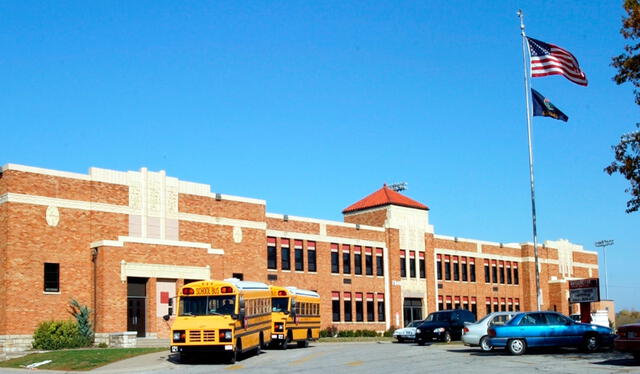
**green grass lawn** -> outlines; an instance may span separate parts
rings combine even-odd
[[[23,368],[30,364],[47,360],[52,360],[52,362],[37,367],[37,369],[60,370],[72,370],[76,371],[89,370],[117,361],[132,357],[149,353],[168,350],[166,348],[105,348],[101,349],[83,349],[52,351],[44,353],[35,353],[7,361],[0,362],[0,367]]]

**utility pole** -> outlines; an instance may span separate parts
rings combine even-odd
[[[611,246],[614,244],[614,240],[603,240],[595,242],[595,246],[598,247],[602,247],[603,249],[604,272],[605,274],[605,299],[608,299],[608,286],[607,273],[606,252],[606,248],[607,246]]]

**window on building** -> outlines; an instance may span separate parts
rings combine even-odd
[[[347,322],[351,322],[352,320],[352,308],[351,297],[350,293],[345,293],[344,302],[343,300],[344,308],[344,321]]]
[[[374,322],[375,320],[374,300],[374,296],[373,293],[369,293],[368,295],[367,293],[367,306],[366,304],[367,311],[366,309],[367,315],[367,321],[370,322]]]
[[[332,292],[332,321],[335,322],[340,322],[340,303],[339,292]]]
[[[493,307],[493,311],[495,311],[495,312],[499,311],[499,307],[497,299],[494,299]]]
[[[443,299],[440,297],[438,300],[438,310],[444,310],[444,306]]]
[[[442,274],[442,262],[441,255],[437,255],[436,268],[437,278],[438,280],[442,280],[443,279]]]
[[[475,318],[476,320],[478,316],[477,315],[477,307],[476,303],[472,303],[471,306],[471,312],[474,314]]]
[[[513,283],[517,285],[519,284],[518,263],[514,263],[513,272]]]
[[[331,269],[332,273],[339,273],[339,260],[338,245],[336,244],[332,244],[331,247]]]
[[[494,263],[493,262],[491,267],[492,275],[492,282],[494,283],[498,283],[497,268],[496,264]]]
[[[488,260],[485,260],[484,265],[485,281],[486,283],[490,283],[490,271],[489,264]]]
[[[460,280],[459,265],[458,261],[456,257],[454,257],[453,266],[453,279],[454,281],[458,281]]]
[[[476,259],[472,258],[468,261],[470,261],[469,268],[470,281],[472,282],[476,282],[476,275],[475,260]]]
[[[385,321],[385,310],[384,295],[382,294],[378,294],[377,296],[378,298],[377,303],[378,317],[378,321],[381,322]]]
[[[296,240],[295,243],[294,255],[295,257],[295,270],[298,271],[303,271],[304,269],[304,258],[303,254],[302,241],[300,240],[301,241]]]
[[[400,253],[400,274],[402,278],[405,278],[406,276],[406,260],[405,255],[406,251],[405,250],[401,250]]]
[[[267,238],[267,255],[268,269],[277,269],[277,255],[276,238]]]
[[[500,275],[500,283],[503,284],[505,283],[505,273],[504,264],[501,262],[499,270],[500,272],[499,277]]]
[[[490,314],[491,312],[491,305],[489,300],[487,303],[486,301],[486,314]]]
[[[307,247],[308,270],[308,271],[312,272],[316,272],[317,268],[316,267],[316,255],[315,242],[308,242]]]
[[[501,311],[504,311],[502,312],[506,311],[506,304],[502,303],[501,306]]]
[[[363,305],[362,294],[358,295],[358,293],[356,293],[355,307],[356,311],[356,322],[363,322],[364,320],[364,314]]]
[[[290,255],[289,240],[287,239],[282,239],[281,244],[281,269],[284,270],[290,270]]]
[[[343,273],[346,274],[351,274],[351,253],[350,246],[348,245],[343,245],[342,249],[343,261]]]
[[[444,262],[445,270],[445,280],[451,280],[451,262],[450,264],[449,256],[445,256],[445,264]]]
[[[410,251],[410,276],[411,278],[415,278],[416,276],[416,264],[415,251]]]
[[[420,278],[425,279],[426,277],[426,266],[425,261],[424,252],[420,252],[419,255],[419,266]]]
[[[357,245],[354,249],[354,273],[358,275],[362,275],[362,259],[361,248]]]
[[[232,273],[232,278],[238,279],[238,280],[242,281],[244,280],[244,276],[243,273]]]
[[[59,263],[44,263],[44,292],[60,292],[60,284],[59,280],[60,274],[60,268]]]
[[[512,284],[512,277],[511,266],[510,262],[507,262],[506,267],[506,272],[507,284]]]
[[[463,259],[461,265],[462,281],[466,282],[468,280],[468,276],[466,259]]]
[[[446,309],[449,310],[453,309],[452,299],[449,295],[446,300]]]
[[[373,265],[372,252],[372,248],[368,247],[365,250],[365,269],[366,275],[373,275]]]
[[[377,276],[384,276],[384,263],[383,256],[382,257],[383,250],[381,248],[377,248],[376,251],[376,272]]]
[[[520,306],[518,302],[516,302],[515,307],[515,311],[520,311]]]

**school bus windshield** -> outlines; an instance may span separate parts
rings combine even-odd
[[[235,295],[226,295],[222,296],[203,296],[181,297],[179,305],[179,316],[193,316],[216,315],[232,315],[235,311]]]
[[[273,297],[272,300],[272,311],[275,312],[284,312],[288,311],[288,304],[289,298],[287,297]]]

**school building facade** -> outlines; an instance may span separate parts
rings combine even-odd
[[[385,186],[343,210],[344,222],[269,213],[264,200],[213,193],[209,185],[189,182],[145,169],[124,172],[91,167],[87,175],[7,163],[0,172],[0,343],[3,352],[30,348],[32,334],[41,321],[69,319],[68,304],[72,298],[92,309],[97,342],[131,347],[140,338],[167,338],[170,324],[161,318],[168,312],[168,301],[182,285],[194,280],[236,278],[318,291],[322,298],[321,313],[323,327],[335,325],[340,329],[368,329],[381,331],[393,326],[398,327],[440,309],[467,308],[480,317],[494,310],[531,310],[536,308],[534,252],[532,243],[502,243],[438,235],[429,220],[429,207]],[[539,249],[543,309],[571,313],[568,301],[568,279],[598,277],[598,254],[564,240],[546,242]]]

